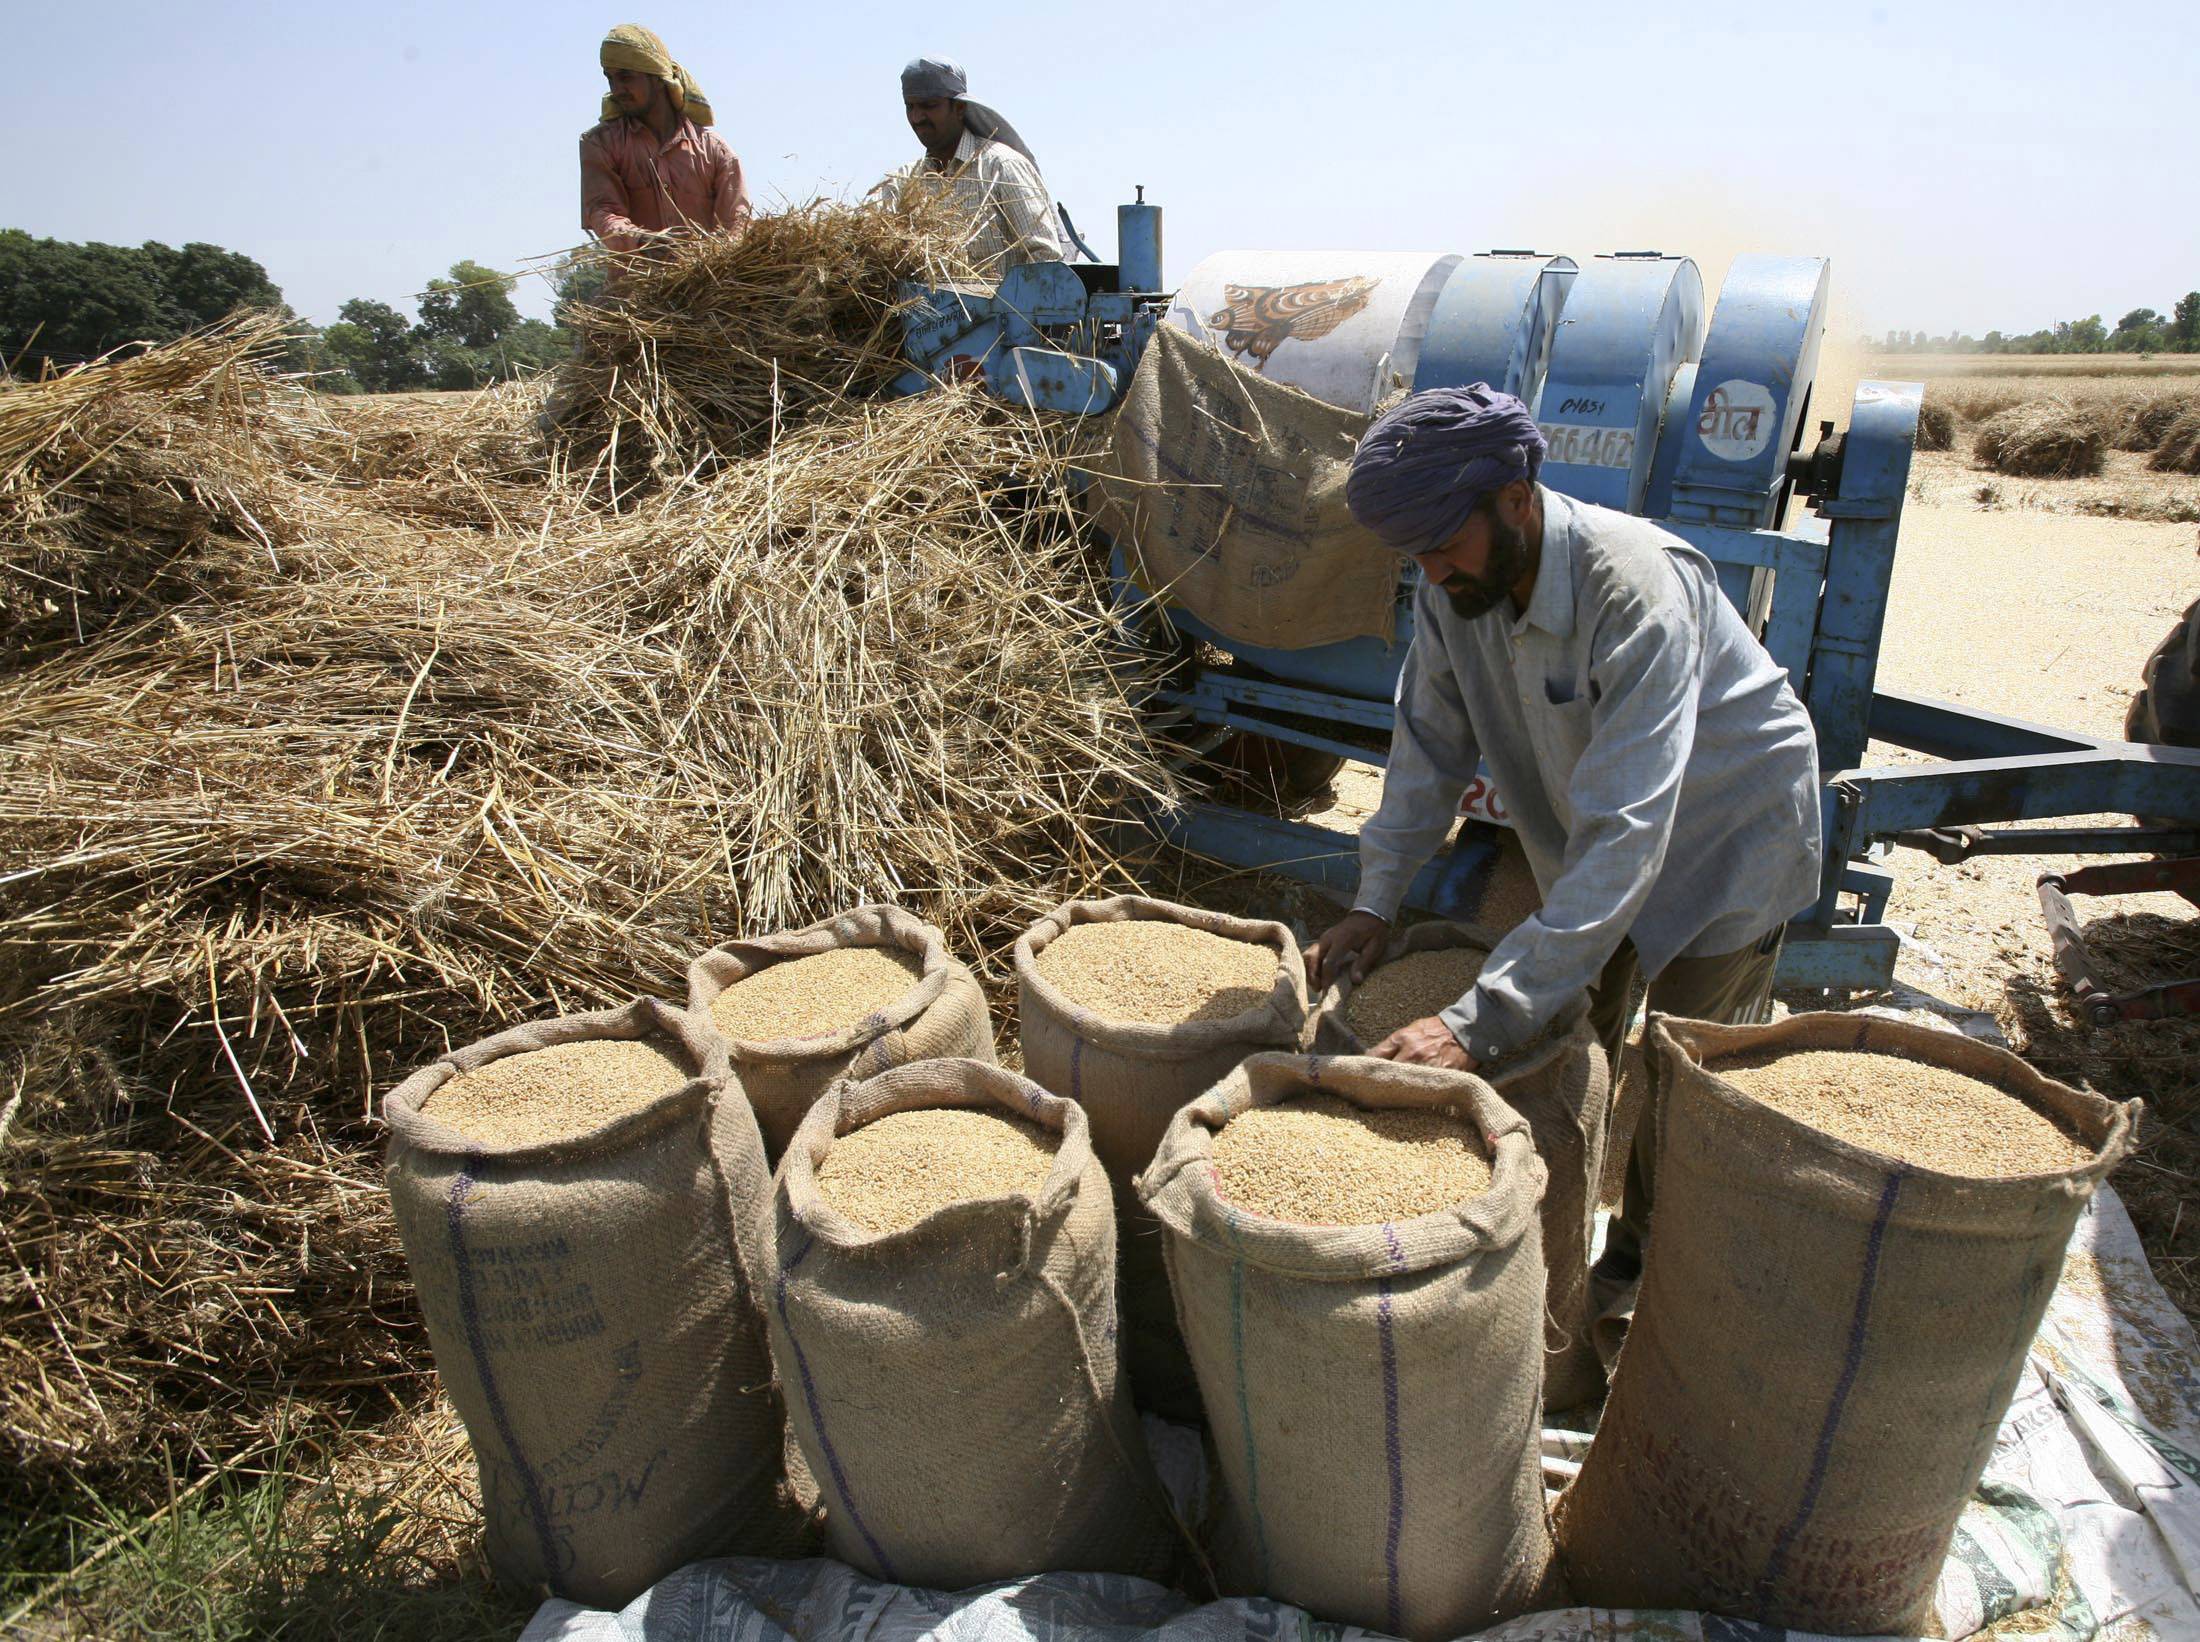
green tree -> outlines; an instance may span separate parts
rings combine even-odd
[[[2200,291],[2189,292],[2175,303],[2170,328],[2171,336],[2177,346],[2186,349],[2200,348]]]
[[[467,260],[452,264],[447,278],[430,280],[419,302],[420,330],[430,338],[450,339],[470,349],[491,349],[520,319],[510,293],[517,281],[511,276]]]
[[[2135,308],[2121,317],[2109,339],[2109,348],[2121,352],[2149,352],[2160,347],[2164,339],[2163,316],[2150,308]]]
[[[2096,314],[2078,321],[2057,322],[2054,334],[2054,351],[2070,353],[2091,353],[2103,351],[2107,341],[2107,331],[2101,316]]]
[[[431,366],[425,355],[423,342],[405,316],[386,303],[369,299],[352,299],[341,305],[339,321],[322,332],[322,339],[332,359],[344,369],[363,390],[370,392],[404,391],[428,384]]]
[[[285,310],[281,294],[257,260],[201,241],[174,248],[156,241],[135,247],[36,238],[21,230],[0,230],[0,360],[19,360],[21,368],[74,364],[134,342],[165,342],[248,306]]]

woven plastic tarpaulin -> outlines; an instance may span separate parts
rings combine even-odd
[[[2021,1613],[2011,1633],[2052,1642],[2154,1642],[2200,1634],[2200,1341],[2153,1277],[2123,1205],[2104,1189],[2077,1226],[2058,1288],[1981,1484],[1965,1514],[1937,1588],[1944,1634],[1962,1639]],[[682,1568],[616,1614],[548,1601],[525,1629],[521,1642],[1141,1642],[1349,1642],[1373,1634],[1324,1623],[1280,1602],[1244,1599],[1198,1604],[1155,1584],[1113,1575],[1051,1574],[954,1594],[884,1584],[831,1561],[776,1562],[733,1557]],[[1573,1608],[1526,1615],[1474,1634],[1484,1642],[1820,1642],[1815,1636],[1703,1614]],[[1591,1434],[1552,1427],[1543,1434],[1546,1482],[1559,1489],[1578,1466]],[[1182,1460],[1196,1450],[1179,1431],[1163,1439],[1162,1468],[1179,1491],[1198,1486]]]

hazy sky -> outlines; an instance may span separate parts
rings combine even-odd
[[[910,6],[857,2],[740,8],[660,0],[636,15],[552,0],[525,5],[78,3],[11,7],[0,223],[67,239],[212,241],[259,258],[299,311],[324,323],[354,294],[401,302],[460,257],[512,269],[578,241],[576,145],[602,89],[594,51],[607,24],[631,18],[657,28],[705,87],[762,203],[859,188],[916,151],[898,106],[897,69],[920,52],[960,58],[978,95],[1014,119],[1095,250],[1112,256],[1115,205],[1140,183],[1166,210],[1167,263],[1176,276],[1221,247],[1661,249],[1695,255],[1714,279],[1735,250],[1762,249],[1833,257],[1837,336],[1864,328],[2029,329],[2063,318],[2169,304],[2200,283],[2200,182],[2191,112],[2200,27],[2167,0],[2091,8],[2005,3],[1699,7],[1397,3]]]

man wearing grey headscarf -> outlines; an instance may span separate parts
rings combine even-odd
[[[1542,907],[1499,941],[1465,997],[1374,1046],[1376,1056],[1470,1071],[1499,1065],[1582,997],[1616,1073],[1638,969],[1649,974],[1648,1008],[1731,1024],[1765,1020],[1783,925],[1817,899],[1822,848],[1814,728],[1786,679],[1721,592],[1710,562],[1688,543],[1640,518],[1573,500],[1538,484],[1546,441],[1518,398],[1478,385],[1417,393],[1375,422],[1359,444],[1345,492],[1354,519],[1421,569],[1379,810],[1362,828],[1356,906],[1306,953],[1316,984],[1378,963],[1409,882],[1447,837],[1479,761],[1487,761],[1542,895]],[[1654,1116],[1646,1109],[1599,1275],[1602,1295],[1616,1300],[1638,1274],[1654,1169]]]
[[[988,105],[967,98],[968,80],[960,66],[946,59],[918,58],[902,69],[901,84],[906,117],[926,152],[920,160],[890,176],[880,187],[902,197],[919,187],[941,190],[954,201],[969,225],[965,251],[977,268],[994,275],[1021,263],[1064,260],[1049,193],[1030,150],[1012,126]]]

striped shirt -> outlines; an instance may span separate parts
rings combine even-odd
[[[1014,147],[978,136],[966,128],[952,160],[944,163],[927,153],[921,160],[892,174],[888,180],[907,199],[910,188],[926,184],[944,191],[957,203],[970,225],[964,251],[979,270],[994,275],[1019,264],[1063,260],[1063,248],[1056,232],[1051,197],[1037,167]]]
[[[1541,563],[1527,609],[1515,618],[1510,601],[1470,622],[1424,579],[1414,595],[1415,630],[1397,686],[1395,724],[1380,806],[1361,831],[1359,907],[1393,919],[1413,876],[1447,837],[1479,759],[1486,760],[1543,896],[1544,906],[1497,944],[1472,991],[1439,1016],[1481,1063],[1524,1043],[1590,985],[1625,938],[1653,977],[1675,957],[1730,953],[1758,940],[1817,899],[1822,848],[1815,734],[1804,707],[1718,587],[1708,558],[1650,522],[1545,491]]]

